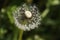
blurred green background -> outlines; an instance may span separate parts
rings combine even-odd
[[[33,4],[36,4],[39,10],[41,15],[42,15],[42,20],[40,26],[39,24],[39,28],[35,28],[34,30],[28,31],[24,31],[22,38],[24,40],[60,40],[60,0],[33,0]],[[10,21],[8,14],[7,16],[8,11],[9,13],[13,12],[11,11],[15,9],[11,9],[17,7],[21,5],[23,5],[21,4],[25,2],[26,4],[26,1],[24,0],[0,0],[0,40],[18,40],[19,35],[19,31],[14,24],[12,18]],[[10,18],[11,18],[11,17],[10,16]],[[11,22],[11,20],[12,20],[12,21]]]

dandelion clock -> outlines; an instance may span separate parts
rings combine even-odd
[[[21,6],[16,9],[16,10],[12,12],[15,23],[15,24],[18,28],[23,30],[26,31],[30,31],[30,30],[35,28],[38,27],[39,23],[40,25],[40,21],[41,19],[40,14],[36,6],[37,5],[29,5],[29,6],[25,4],[22,4]]]

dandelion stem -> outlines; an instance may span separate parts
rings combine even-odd
[[[19,32],[19,36],[18,40],[22,40],[23,32],[23,30],[20,30]]]

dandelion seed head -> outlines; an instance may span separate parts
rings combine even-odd
[[[31,6],[32,5],[28,6],[29,7],[28,9],[26,3],[25,5],[24,3],[23,5],[17,8],[13,13],[13,19],[14,17],[15,24],[18,28],[23,30],[26,31],[26,30],[31,31],[29,30],[34,29],[39,26],[37,25],[41,25],[40,24],[41,19],[40,14],[36,6],[35,5]]]

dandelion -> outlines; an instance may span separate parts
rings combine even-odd
[[[30,31],[30,30],[35,28],[38,27],[39,23],[40,24],[41,19],[40,14],[36,6],[34,5],[29,5],[23,4],[23,5],[19,7],[13,12],[13,16],[14,18],[15,24],[18,28],[23,30],[26,31],[26,30]]]

